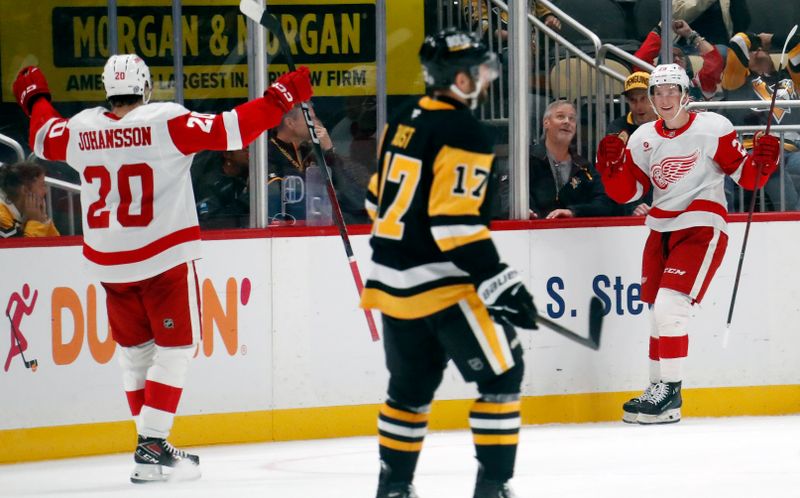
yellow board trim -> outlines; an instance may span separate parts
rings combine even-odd
[[[282,441],[373,435],[377,433],[377,417],[381,404],[344,406],[185,416],[177,416],[170,441],[180,446]],[[0,463],[9,463],[133,451],[136,437],[133,421],[117,422],[6,430],[0,431]],[[800,413],[800,385],[777,385],[688,389],[682,392],[685,401],[682,411],[683,417],[716,417],[786,415]],[[523,424],[574,423],[617,421],[621,419],[621,404],[641,392],[615,392],[523,397],[521,411]],[[430,430],[468,430],[468,416],[475,400],[434,401],[429,424]]]

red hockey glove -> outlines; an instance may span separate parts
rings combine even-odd
[[[307,100],[312,96],[313,92],[310,79],[310,73],[308,67],[301,66],[294,71],[287,73],[278,78],[265,92],[264,97],[270,97],[286,112],[290,110],[294,105]]]
[[[625,142],[616,135],[607,135],[602,139],[598,145],[596,168],[603,177],[607,171],[613,172],[621,167],[624,151],[626,146]]]
[[[13,83],[13,92],[17,101],[27,116],[30,116],[33,102],[40,97],[44,97],[51,101],[51,94],[45,76],[39,68],[34,66],[29,66],[21,69]]]
[[[756,138],[754,149],[751,154],[753,162],[756,167],[761,167],[762,175],[769,176],[777,169],[779,161],[780,147],[778,138],[771,135],[762,135]]]

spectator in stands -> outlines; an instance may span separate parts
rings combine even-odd
[[[35,163],[29,162],[21,162],[13,164],[0,166],[0,238],[19,237],[17,236],[33,237],[56,236],[60,235],[47,213],[46,198],[45,172],[43,167]]]
[[[691,24],[706,37],[709,43],[719,46],[721,55],[725,57],[727,42],[734,33],[745,30],[750,26],[750,15],[746,0],[674,0],[673,5],[673,19],[682,19]]]
[[[296,220],[306,220],[306,212],[305,194],[307,190],[306,177],[308,167],[317,166],[310,138],[310,134],[302,110],[298,105],[284,115],[280,125],[270,132],[268,147],[268,213],[275,221],[287,221],[292,223]],[[316,116],[312,107],[311,116],[315,124],[315,131],[321,145],[327,165],[336,182],[335,176],[342,163],[341,159],[336,153],[327,130]]]
[[[630,109],[627,115],[621,116],[612,121],[607,127],[606,134],[615,134],[627,144],[628,139],[639,126],[657,119],[658,117],[651,104],[648,96],[649,76],[648,72],[638,71],[628,76],[625,81],[623,94]],[[627,215],[642,216],[647,215],[652,204],[652,189],[644,196],[635,202],[622,206],[623,213]]]
[[[615,205],[606,195],[599,176],[589,162],[577,154],[574,142],[576,131],[576,110],[573,104],[561,99],[550,104],[545,111],[543,125],[543,140],[530,148],[530,173],[529,178],[531,218],[544,218],[548,219],[596,216],[611,216],[619,213]]]
[[[479,26],[483,36],[486,36],[490,27],[488,0],[461,0],[464,18],[468,20],[471,26],[475,29]],[[529,0],[529,12],[539,19],[552,29],[561,30],[561,24],[557,17],[550,10],[534,0]],[[494,35],[505,40],[508,34],[507,30],[508,18],[508,13],[493,7],[492,12],[497,15],[492,18],[491,26],[495,28]]]
[[[685,69],[692,84],[690,91],[690,96],[693,101],[699,101],[710,100],[717,92],[722,75],[724,65],[724,61],[718,49],[690,27],[685,20],[675,20],[672,27],[674,32],[690,46],[696,47],[703,60],[703,67],[695,75],[685,51],[679,46],[673,46],[673,62]],[[634,55],[647,62],[654,62],[659,56],[661,44],[661,28],[658,24],[650,33]]]
[[[341,166],[336,172],[334,185],[344,218],[346,223],[370,223],[364,205],[369,179],[376,170],[377,138],[377,105],[375,96],[369,96],[353,96],[345,98],[345,118],[332,128],[330,133],[336,150],[341,159]]]
[[[800,65],[792,62],[800,57],[800,35],[789,41],[786,67],[779,74],[769,53],[771,49],[781,50],[789,33],[737,33],[731,40],[722,82],[725,100],[734,101],[762,100],[771,101],[773,92],[777,88],[777,99],[798,100],[797,88],[800,83]],[[791,210],[800,209],[798,202],[799,198],[796,186],[800,184],[800,133],[793,131],[784,132],[785,166],[780,173],[772,176],[764,188],[774,210],[779,208],[781,177],[785,184],[785,208]],[[800,112],[796,109],[776,107],[771,117],[767,109],[748,108],[726,109],[724,113],[734,125],[766,126],[769,121],[774,125],[800,125]],[[753,131],[742,135],[743,146],[749,151],[753,145]]]
[[[219,164],[202,178],[197,188],[197,209],[201,227],[205,229],[210,228],[245,228],[249,226],[249,190],[248,186],[249,178],[249,149],[246,147],[240,150],[230,151],[222,151],[219,155],[221,160]]]

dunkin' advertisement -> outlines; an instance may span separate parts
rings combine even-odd
[[[121,385],[121,369],[118,364],[117,346],[111,337],[106,313],[105,293],[101,284],[88,278],[83,267],[80,245],[52,248],[2,249],[3,268],[26,268],[18,272],[6,272],[0,283],[0,297],[5,316],[0,324],[0,404],[3,414],[0,418],[0,430],[18,428],[129,419],[129,415]],[[211,265],[208,261],[224,258],[227,242],[204,244],[204,258],[198,262],[199,286],[201,299],[202,341],[196,348],[181,407],[183,414],[206,412],[216,413],[266,409],[269,401],[269,371],[265,359],[270,357],[268,302],[270,291],[268,283],[268,260],[261,264],[229,258],[224,265]],[[267,241],[236,241],[237,246],[258,245],[263,252]]]

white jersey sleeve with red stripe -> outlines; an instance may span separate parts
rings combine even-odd
[[[727,174],[744,188],[754,188],[756,171],[749,156],[739,142],[732,125],[728,119],[716,113],[705,112],[701,113],[690,113],[690,120],[683,128],[676,130],[665,129],[663,119],[640,126],[631,136],[627,145],[626,162],[633,168],[638,181],[637,190],[642,191],[642,183],[649,179],[653,189],[653,204],[646,220],[647,226],[657,231],[673,231],[696,226],[710,226],[726,231],[727,205],[724,190],[724,179]]]

